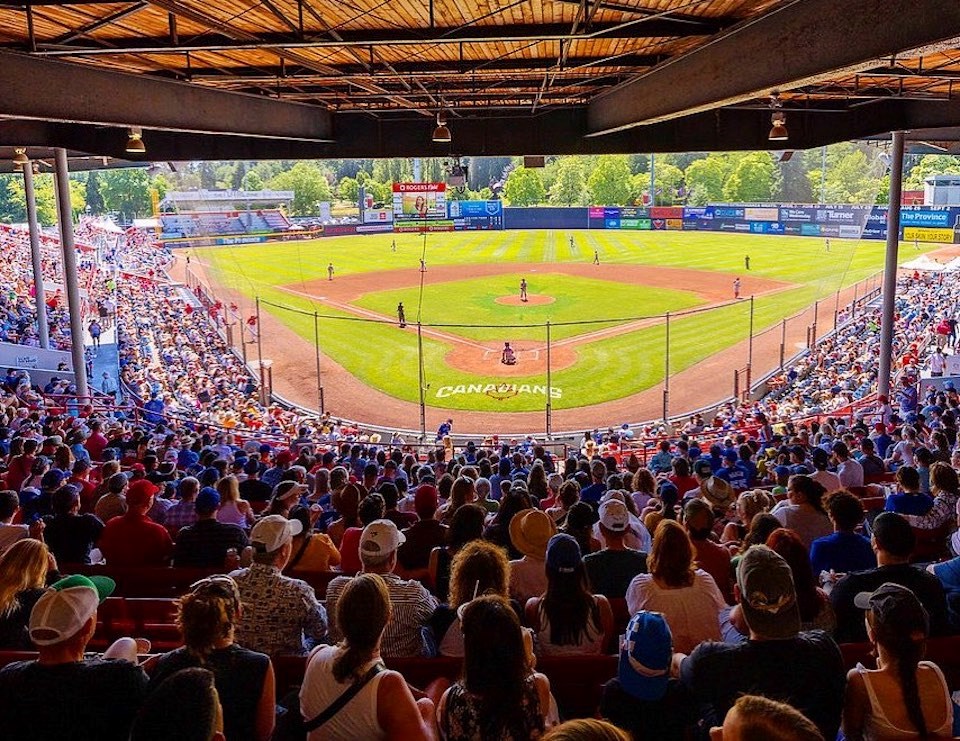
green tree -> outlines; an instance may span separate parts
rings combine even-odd
[[[723,198],[729,202],[764,202],[772,199],[775,187],[775,173],[776,169],[771,155],[767,152],[752,152],[741,157],[724,185]]]
[[[558,160],[556,177],[549,191],[549,203],[553,205],[564,206],[585,205],[585,169],[579,158],[573,157],[565,157]]]
[[[338,184],[337,189],[337,195],[340,201],[347,201],[353,204],[357,203],[359,196],[359,186],[356,179],[352,177],[343,177]]]
[[[825,194],[827,203],[844,203],[871,204],[875,202],[877,194],[880,190],[884,166],[880,161],[871,162],[866,151],[860,148],[853,146],[828,155],[828,167],[825,180]],[[812,188],[819,192],[821,178],[819,169],[808,173]]]
[[[587,189],[589,193],[591,203],[598,205],[626,205],[631,197],[631,176],[628,157],[623,155],[603,155],[598,158],[587,180]]]
[[[85,189],[85,182],[78,180],[70,179],[69,184],[71,211],[75,221],[81,214],[85,213],[86,204]]]
[[[200,177],[200,188],[205,189],[215,189],[217,186],[217,178],[216,169],[213,163],[204,161],[200,165],[199,173]]]
[[[802,157],[796,153],[788,160],[779,162],[778,166],[780,178],[778,191],[774,194],[776,199],[785,203],[810,203],[815,201],[812,184],[806,174],[805,168]]]
[[[656,193],[654,205],[672,205],[678,202],[678,191],[684,180],[684,172],[678,167],[668,162],[661,162],[655,158],[654,168]]]
[[[241,189],[249,191],[258,191],[263,190],[264,182],[260,174],[255,170],[250,170],[245,174],[241,183]]]
[[[306,161],[300,161],[293,168],[274,177],[268,184],[269,188],[275,190],[286,190],[293,191],[294,197],[291,206],[291,214],[295,216],[304,216],[317,214],[319,202],[332,200],[332,191],[325,175],[315,163]]]
[[[721,156],[712,155],[705,158],[694,161],[686,168],[684,174],[688,195],[687,202],[691,205],[702,205],[723,200],[723,190],[724,182],[727,176],[727,168]]]
[[[510,204],[516,206],[531,206],[541,204],[545,201],[546,193],[540,174],[537,169],[528,169],[521,166],[512,170],[505,184],[503,194],[506,201]]]
[[[87,174],[85,186],[85,197],[86,205],[89,206],[91,213],[99,215],[105,212],[105,205],[102,192],[102,186],[99,174],[96,170],[90,170]]]
[[[949,155],[922,155],[914,164],[904,182],[904,189],[918,190],[923,189],[925,179],[933,175],[944,174],[960,174],[960,157]]]
[[[34,175],[33,181],[38,221],[45,226],[53,225],[57,219],[55,189],[55,182],[52,174]],[[14,222],[26,222],[26,200],[22,176],[11,176],[8,182],[9,198],[10,220]]]
[[[151,184],[149,176],[145,168],[125,168],[103,171],[102,176],[102,192],[106,209],[119,214],[122,221],[129,221],[138,216],[151,214],[152,210],[150,191]]]

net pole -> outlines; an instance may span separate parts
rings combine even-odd
[[[833,329],[835,333],[839,325],[838,324],[839,309],[840,297],[840,289],[836,293],[835,307],[834,316],[834,325]]]
[[[319,319],[318,312],[314,311],[314,327],[315,349],[318,399],[318,407],[321,415],[325,414],[324,393],[324,389],[322,381],[319,339]]]
[[[551,341],[551,325],[549,321],[546,322],[546,391],[545,414],[545,427],[547,439],[550,440],[552,435],[552,398],[551,394],[552,382]]]
[[[854,284],[854,291],[853,298],[851,306],[851,314],[850,318],[853,319],[856,317],[858,296],[859,281]]]
[[[785,362],[786,336],[786,329],[787,321],[784,317],[781,324],[780,358],[779,366],[781,371],[783,370]]]
[[[418,319],[417,326],[418,366],[420,419],[420,442],[423,443],[426,439],[426,422],[425,399],[425,384],[423,358],[422,329],[421,323]]]
[[[754,333],[754,320],[755,298],[752,294],[750,298],[749,317],[749,326],[748,349],[745,390],[748,397],[751,390],[752,378],[753,345]]]
[[[268,401],[266,397],[266,381],[264,372],[262,346],[262,329],[260,309],[260,300],[258,295],[255,300],[256,310],[257,332],[257,345],[258,365],[260,384],[260,400],[262,405],[266,405]]]
[[[662,412],[664,425],[669,425],[669,395],[670,373],[670,311],[665,313],[665,346],[664,359],[665,357]]]
[[[880,354],[878,378],[878,395],[889,395],[893,356],[894,322],[897,274],[897,269],[904,152],[904,132],[894,131],[892,137],[892,153],[887,223],[886,259],[883,276]]]

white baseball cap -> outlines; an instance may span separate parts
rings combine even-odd
[[[294,519],[289,520],[281,515],[270,515],[262,518],[253,528],[250,537],[251,543],[255,550],[262,552],[272,553],[291,541],[293,537],[301,533],[304,525],[298,520]]]
[[[55,645],[69,639],[78,633],[97,612],[98,605],[112,593],[115,588],[115,582],[109,577],[73,575],[57,582],[41,596],[32,609],[29,622],[29,631],[32,641],[39,646]]]
[[[629,511],[624,503],[618,499],[609,499],[601,504],[599,508],[600,523],[605,529],[615,532],[621,532],[627,529],[629,522]]]
[[[374,556],[385,555],[393,552],[407,539],[392,521],[385,519],[380,519],[372,522],[365,527],[360,537],[360,552]]]

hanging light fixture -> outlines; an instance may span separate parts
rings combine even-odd
[[[14,156],[12,161],[14,165],[21,166],[29,164],[30,161],[26,154],[26,148],[15,148],[14,152]]]
[[[142,139],[142,130],[138,127],[131,127],[128,131],[128,138],[125,149],[125,152],[129,154],[146,154],[146,148]]]
[[[436,143],[447,143],[451,142],[452,138],[451,132],[447,126],[447,116],[445,111],[441,109],[437,114],[436,119],[436,126],[433,132],[432,141]]]
[[[790,137],[786,125],[786,116],[782,109],[782,104],[779,98],[779,94],[775,91],[770,96],[770,106],[772,110],[771,119],[772,127],[767,138],[771,141],[785,141]]]

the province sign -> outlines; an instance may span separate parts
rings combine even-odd
[[[501,400],[521,395],[536,395],[547,396],[547,385],[541,385],[501,383],[495,384],[490,384],[469,384],[453,386],[441,386],[436,391],[436,398],[446,398],[457,395],[471,394],[484,395]],[[562,399],[562,389],[555,387],[550,387],[550,399]]]

